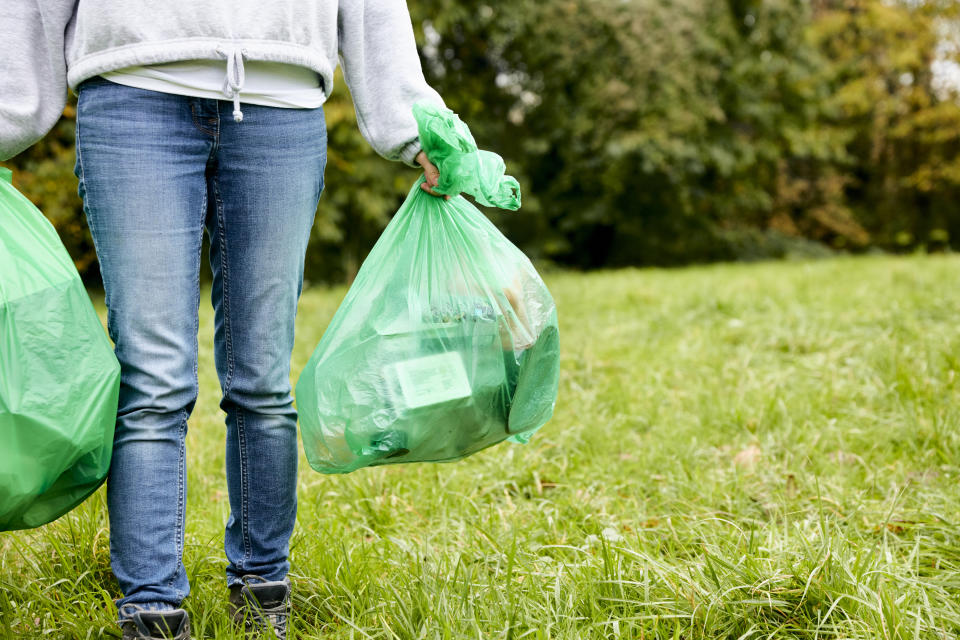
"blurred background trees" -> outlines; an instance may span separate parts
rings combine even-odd
[[[535,259],[581,268],[817,255],[837,251],[940,249],[960,246],[960,34],[957,2],[910,0],[514,0],[506,5],[485,0],[408,0],[428,80],[471,127],[480,146],[500,153],[524,189],[524,209],[516,213],[491,212],[494,222]],[[414,170],[379,159],[360,137],[347,90],[340,81],[326,108],[329,132],[329,165],[307,265],[308,280],[349,280],[415,179]],[[96,263],[73,178],[73,108],[69,105],[61,122],[45,140],[12,161],[15,182],[53,221],[86,278],[97,281]]]

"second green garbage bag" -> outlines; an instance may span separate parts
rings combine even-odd
[[[517,180],[504,175],[505,165],[498,155],[478,150],[467,127],[451,110],[419,103],[414,109],[423,149],[441,173],[437,192],[451,194],[449,201],[423,192],[418,181],[370,253],[295,386],[303,443],[310,466],[323,473],[345,473],[367,466],[396,463],[457,460],[508,438],[524,442],[552,416],[559,379],[559,341],[556,307],[547,288],[526,256],[506,239],[482,213],[458,193],[470,194],[481,204],[515,210],[521,205]]]
[[[52,226],[35,206],[10,184],[10,171],[0,168],[0,530],[33,528],[54,520],[80,503],[103,483],[109,468],[118,402],[120,366],[73,263]]]

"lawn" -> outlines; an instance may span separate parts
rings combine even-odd
[[[556,415],[527,445],[501,444],[458,463],[380,467],[342,476],[321,476],[301,461],[298,524],[292,544],[296,637],[341,639],[826,638],[956,638],[960,633],[960,327],[960,257],[880,257],[547,276],[560,312],[563,365]],[[0,635],[13,638],[93,638],[112,635],[117,588],[110,573],[106,511],[102,490],[75,512],[37,531],[0,534]],[[201,310],[201,395],[188,434],[189,482],[186,564],[194,590],[186,602],[198,638],[234,638],[226,615],[221,532],[228,513],[223,466],[223,421],[212,357],[212,314],[205,300]],[[292,371],[300,372],[345,290],[314,288],[304,292]]]

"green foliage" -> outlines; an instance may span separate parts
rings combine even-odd
[[[315,474],[301,457],[298,520],[291,546],[295,638],[405,640],[530,639],[549,640],[762,640],[941,640],[960,637],[960,430],[959,289],[945,286],[960,269],[960,257],[865,258],[553,275],[546,279],[559,307],[564,341],[557,412],[529,445],[500,445],[455,464],[396,465],[334,477]],[[0,534],[0,638],[111,638],[118,588],[110,573],[107,511],[102,490],[68,517],[35,531]],[[185,564],[193,588],[186,602],[198,638],[240,640],[227,615],[222,535],[228,512],[220,391],[212,355],[213,311],[203,304],[200,319],[200,396],[189,424]],[[302,297],[292,371],[300,373],[345,292],[314,287]]]
[[[929,4],[903,5],[874,1],[815,6],[801,0],[731,0],[727,3],[579,0],[544,2],[517,0],[505,12],[479,1],[442,3],[422,12],[437,35],[425,50],[447,101],[517,166],[534,197],[521,219],[503,225],[533,253],[580,266],[680,262],[743,257],[743,238],[757,235],[749,229],[783,233],[841,247],[890,246],[890,232],[910,228],[910,238],[925,239],[937,228],[950,238],[960,216],[950,202],[959,157],[956,96],[935,94],[930,67],[938,43],[937,26],[957,11]],[[843,107],[856,101],[871,113],[895,113],[897,118],[851,117]],[[864,143],[889,139],[886,155],[864,150]],[[910,107],[899,79],[911,73]],[[763,254],[762,243],[747,253]]]
[[[409,189],[417,174],[413,169],[385,161],[376,154],[360,135],[353,106],[341,75],[338,70],[333,95],[324,106],[328,131],[328,159],[325,175],[325,188],[320,203],[305,266],[306,278],[321,282],[338,282],[352,279],[366,255]]]
[[[872,242],[882,247],[899,249],[960,238],[960,211],[956,205],[960,190],[960,100],[955,89],[936,92],[931,66],[943,36],[941,29],[956,22],[959,7],[916,2],[912,6],[879,2],[856,2],[852,11],[844,2],[827,2],[809,31],[810,42],[832,60],[824,79],[831,92],[824,103],[827,123],[844,132],[848,157],[838,167],[843,176],[846,199],[861,224],[870,231]]]
[[[665,264],[781,256],[783,238],[845,250],[960,247],[960,99],[955,88],[939,86],[931,67],[935,61],[960,60],[960,4],[945,1],[825,0],[515,0],[506,6],[483,0],[438,0],[410,4],[427,78],[471,127],[480,146],[501,153],[524,190],[524,209],[517,214],[491,214],[508,236],[534,258],[587,268],[631,264]],[[328,105],[329,157],[326,184],[307,261],[307,278],[314,281],[341,281],[351,277],[415,177],[413,170],[381,160],[360,137],[348,94],[340,80]],[[92,246],[85,231],[72,177],[71,109],[51,137],[14,160],[15,180],[55,223],[82,271],[95,275]]]

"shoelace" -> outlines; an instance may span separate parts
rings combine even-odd
[[[244,621],[246,631],[255,631],[259,630],[268,622],[279,638],[285,638],[286,636],[289,612],[284,602],[276,607],[249,606],[249,612]]]
[[[266,622],[270,624],[278,638],[286,638],[289,615],[290,614],[287,599],[272,607],[265,607],[256,601],[252,602],[248,599],[244,599],[248,602],[249,610],[252,615],[248,615],[245,620],[245,626],[248,631],[256,630]],[[246,575],[241,578],[244,585],[249,586],[253,582],[266,583],[270,582],[259,575]]]
[[[222,92],[233,101],[233,117],[236,122],[242,122],[243,116],[240,106],[240,92],[244,89],[245,80],[244,57],[247,53],[245,49],[235,46],[231,48],[222,45],[217,48],[218,53],[226,58],[226,73]]]

